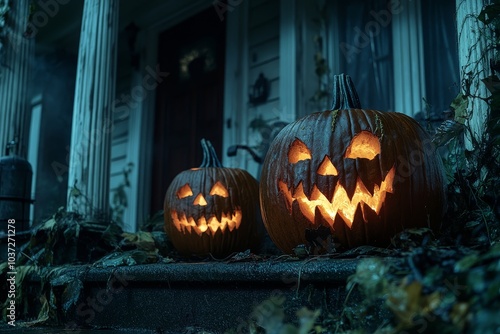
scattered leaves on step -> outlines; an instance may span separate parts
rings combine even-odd
[[[136,249],[122,252],[118,252],[112,253],[95,262],[93,266],[104,268],[123,266],[131,266],[140,264],[157,263],[169,263],[173,261],[173,260],[169,258],[165,258],[160,255],[155,251],[148,251]]]
[[[253,253],[249,249],[243,252],[238,252],[228,258],[226,262],[229,263],[238,262],[242,262],[259,261],[263,258]]]
[[[127,248],[134,247],[140,250],[151,251],[156,250],[156,245],[151,233],[149,232],[139,231],[135,233],[128,233],[126,232],[122,234],[123,239],[120,243],[120,248]]]
[[[52,289],[56,288],[60,288],[62,291],[59,302],[61,306],[64,313],[67,314],[75,307],[80,300],[80,298],[83,288],[83,282],[79,278],[72,275],[66,274],[58,275],[54,270],[49,274],[52,278],[50,280],[50,285]]]

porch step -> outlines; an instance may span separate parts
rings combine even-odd
[[[311,309],[321,309],[324,314],[333,313],[340,310],[345,299],[346,291],[345,287],[347,278],[355,272],[358,259],[330,259],[319,258],[299,261],[270,260],[255,262],[213,262],[156,264],[111,268],[98,268],[86,266],[77,266],[67,269],[64,274],[79,278],[83,283],[83,295],[72,309],[66,319],[64,328],[125,329],[139,333],[151,331],[158,333],[197,333],[205,331],[209,333],[222,333],[230,329],[240,332],[253,320],[262,320],[271,316],[275,309],[283,308],[289,322],[295,315],[296,311],[305,306]]]

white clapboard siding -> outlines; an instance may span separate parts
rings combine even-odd
[[[111,209],[113,206],[113,195],[119,186],[124,183],[124,171],[130,161],[130,157],[128,156],[130,139],[129,136],[130,117],[125,104],[117,99],[118,102],[115,105],[115,112],[113,121],[111,151],[110,174],[110,197]],[[116,97],[123,96],[130,93],[127,88],[129,83],[129,77],[118,80],[118,84],[123,87],[117,87]],[[127,221],[126,209],[123,217],[125,230],[130,230],[130,222]],[[125,192],[129,198],[129,188],[125,188]]]
[[[123,97],[130,96],[130,82],[131,78],[130,73],[124,73],[124,71],[120,71],[119,77],[117,78],[116,89],[116,98],[114,106],[112,133],[110,175],[110,196],[114,191],[123,181],[123,171],[129,161],[127,156],[129,140],[129,117],[130,110],[126,103],[127,99]]]
[[[272,20],[256,26],[250,29],[249,30],[249,48],[255,47],[268,41],[279,36],[279,19],[277,18]]]
[[[251,84],[253,85],[261,72],[262,72],[267,79],[270,80],[278,79],[279,75],[279,57],[276,57],[275,59],[256,67],[250,68],[249,73],[249,79]]]
[[[250,68],[256,67],[273,60],[279,57],[279,39],[277,35],[275,38],[270,39],[263,43],[258,44],[250,48],[249,56]]]
[[[111,161],[110,187],[110,192],[113,193],[120,184],[123,183],[124,179],[123,171],[127,164],[126,155],[120,154],[119,156]],[[113,145],[113,150],[123,149],[127,145],[122,144],[117,145]]]
[[[268,102],[278,100],[279,100],[279,78],[275,78],[270,80],[270,91],[268,99],[267,103]]]
[[[250,3],[248,17],[249,17],[248,28],[249,45],[248,52],[248,82],[249,90],[251,93],[251,89],[261,72],[270,82],[270,96],[266,104],[279,99],[279,16],[280,10],[279,6],[280,2],[275,0],[252,0]],[[268,111],[264,104],[259,106],[259,112],[264,113]],[[252,114],[249,118],[252,119]]]
[[[269,83],[270,89],[269,96],[266,102],[258,106],[263,106],[270,102],[277,100],[279,100],[279,78],[277,77],[273,79],[269,79]],[[254,84],[250,85],[249,86],[249,91],[251,91],[251,86]]]
[[[253,106],[249,108],[249,112],[251,113],[251,116],[256,115],[260,115],[263,119],[270,120],[275,120],[279,117],[281,112],[279,108],[280,106],[280,102],[279,98],[275,98],[273,99],[269,99],[264,103],[257,106]],[[253,119],[253,117],[250,118]]]
[[[113,129],[113,134],[112,136],[113,140],[118,140],[122,138],[128,138],[129,126],[129,117],[127,117],[123,119],[121,118],[125,115],[120,115],[120,118],[114,120]]]
[[[111,163],[110,170],[111,174],[110,191],[112,192],[122,183],[123,179],[123,171],[127,164],[128,137],[128,131],[125,133],[121,133],[120,136],[115,137],[115,133],[113,130],[113,135],[111,151]],[[128,119],[125,121],[121,119],[120,123],[125,123],[128,129]]]

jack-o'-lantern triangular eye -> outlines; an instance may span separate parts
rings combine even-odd
[[[325,175],[323,176],[330,175],[336,176],[338,175],[338,171],[337,170],[331,161],[329,157],[325,155],[325,157],[322,162],[318,168],[317,173],[320,175]]]
[[[227,198],[229,195],[228,191],[224,185],[219,181],[217,181],[213,186],[211,189],[209,194],[213,196],[215,195]]]
[[[373,160],[376,156],[380,154],[381,150],[380,142],[378,137],[372,133],[368,131],[362,131],[355,135],[347,149],[345,154],[345,158],[355,159],[362,158]]]
[[[306,144],[304,144],[301,140],[297,139],[295,139],[292,143],[289,150],[288,155],[288,161],[293,164],[303,160],[310,160],[311,158],[311,154],[309,149]]]
[[[191,188],[189,184],[186,184],[184,185],[178,189],[177,193],[176,193],[178,198],[180,199],[185,198],[191,196],[193,196],[193,193]]]
[[[200,193],[196,196],[196,197],[193,202],[193,205],[198,206],[206,206],[207,204],[207,202],[204,196]]]

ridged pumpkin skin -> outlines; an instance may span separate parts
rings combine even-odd
[[[322,248],[321,236],[326,231],[332,235],[328,237],[341,248],[346,249],[362,245],[389,246],[391,237],[404,229],[416,227],[430,227],[438,230],[445,205],[445,181],[440,158],[435,151],[427,134],[414,119],[400,113],[358,109],[332,110],[311,114],[284,127],[271,144],[263,164],[260,185],[260,200],[263,222],[272,240],[284,253],[292,253],[294,247],[301,244]],[[370,157],[361,157],[356,146],[377,146],[377,139],[380,148],[375,148]],[[342,209],[353,205],[355,209],[351,225]],[[376,202],[372,195],[378,192],[380,208],[371,208],[364,202]],[[361,200],[355,195],[356,188],[361,192],[367,189],[370,195]],[[292,153],[300,150],[300,158],[296,158]],[[344,204],[330,204],[341,200]]]
[[[263,233],[263,229],[259,209],[258,181],[245,170],[235,168],[213,167],[201,167],[184,171],[178,174],[171,183],[166,192],[164,204],[164,210],[165,230],[175,248],[180,254],[188,256],[192,255],[203,256],[210,254],[216,257],[226,256],[234,252],[253,249],[259,245]],[[228,193],[211,194],[214,190],[217,183]],[[189,224],[198,225],[188,227],[180,223],[185,217]],[[191,194],[184,192],[189,190]],[[204,202],[200,203],[202,197]],[[238,220],[238,224],[233,223]]]

